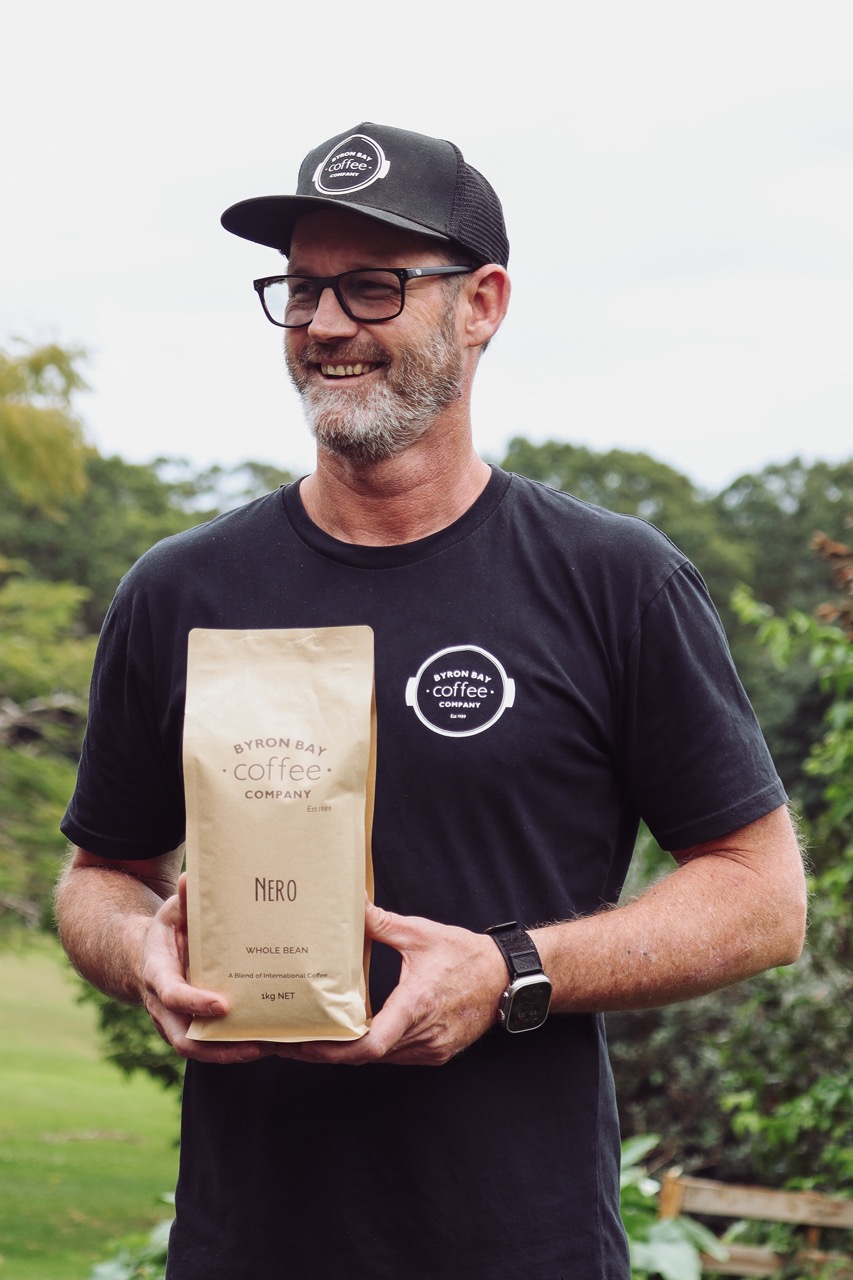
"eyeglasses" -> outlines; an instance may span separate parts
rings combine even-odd
[[[391,268],[352,270],[328,277],[292,275],[276,276],[255,280],[253,284],[268,319],[277,326],[288,328],[306,327],[313,320],[323,291],[331,287],[341,308],[350,319],[363,323],[383,323],[400,315],[405,305],[405,290],[407,281],[428,277],[470,274],[477,268],[470,266],[446,265],[416,268]]]

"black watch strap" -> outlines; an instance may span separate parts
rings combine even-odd
[[[503,955],[512,981],[518,978],[542,972],[542,963],[536,946],[529,934],[514,921],[491,927],[485,931],[491,936]]]

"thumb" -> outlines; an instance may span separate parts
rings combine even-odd
[[[374,941],[381,942],[400,950],[410,946],[416,941],[417,928],[412,928],[418,924],[417,917],[403,916],[379,907],[368,899],[365,911],[365,926],[367,935]]]
[[[179,878],[178,885],[178,897],[181,919],[185,925],[187,918],[187,877],[186,872],[182,872]]]
[[[386,940],[385,933],[389,925],[393,928],[394,914],[378,906],[368,898],[365,903],[365,926],[368,936],[375,940]]]

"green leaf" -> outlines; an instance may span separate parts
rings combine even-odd
[[[631,1242],[631,1258],[632,1268],[654,1275],[659,1275],[665,1280],[701,1280],[701,1261],[698,1253],[687,1241],[652,1238],[645,1242]]]
[[[629,1169],[639,1164],[648,1153],[660,1144],[660,1137],[656,1134],[646,1134],[630,1137],[623,1142],[621,1162],[623,1171]]]

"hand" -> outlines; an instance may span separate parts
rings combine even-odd
[[[218,993],[193,987],[186,980],[188,961],[186,921],[186,876],[181,874],[177,894],[167,899],[152,920],[145,939],[142,965],[143,1003],[160,1035],[181,1057],[220,1064],[252,1061],[275,1052],[275,1045],[253,1042],[217,1042],[188,1040],[186,1033],[194,1016],[221,1018],[229,1011],[226,999]]]
[[[367,903],[366,927],[369,938],[390,945],[403,956],[400,982],[373,1020],[369,1032],[358,1041],[343,1043],[322,1041],[278,1047],[279,1056],[312,1062],[358,1064],[383,1061],[404,1065],[442,1065],[478,1039],[494,1024],[501,995],[507,984],[506,965],[490,937],[418,917],[397,915]]]

